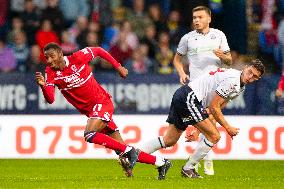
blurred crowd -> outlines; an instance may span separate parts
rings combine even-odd
[[[241,18],[230,23],[229,27],[221,21],[221,18],[226,23],[230,17],[220,13],[224,7],[221,0],[197,0],[193,1],[183,0],[0,0],[0,72],[31,72],[44,70],[44,60],[42,49],[48,42],[57,42],[62,46],[63,52],[67,55],[86,46],[101,46],[106,50],[117,60],[133,73],[140,74],[154,73],[161,74],[170,74],[174,73],[172,62],[179,40],[185,34],[191,30],[191,9],[196,6],[201,5],[209,6],[213,14],[213,22],[210,26],[223,30],[228,37],[229,44],[231,47],[234,65],[237,69],[238,62],[242,62],[239,55],[245,53],[246,46],[238,44],[246,35],[246,28],[238,30],[233,28],[240,28],[239,22],[246,26],[246,21],[241,20],[247,14],[235,16],[229,10],[232,19]],[[284,37],[276,35],[284,35],[284,17],[280,16],[284,9],[284,0],[275,0],[273,12],[275,20],[274,25],[268,27],[264,25],[261,29],[259,35],[259,46],[261,52],[280,66],[282,62],[281,55],[281,44],[284,48]],[[262,0],[250,0],[253,23],[262,22],[263,12]],[[90,62],[94,70],[112,71],[112,67],[103,60],[98,58]],[[236,14],[241,12],[235,6]],[[234,37],[237,30],[238,33],[238,38]],[[246,1],[241,1],[246,7]]]

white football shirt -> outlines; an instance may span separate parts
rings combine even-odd
[[[222,31],[212,28],[211,27],[207,34],[203,34],[199,33],[195,30],[190,32],[182,37],[180,41],[177,49],[177,53],[182,56],[187,55],[188,61],[189,61],[190,81],[192,81],[199,76],[208,70],[216,68],[221,66],[221,60],[214,54],[214,50],[219,48],[225,53],[230,51],[230,49],[225,35]]]
[[[202,102],[203,107],[208,107],[210,104],[215,94],[216,93],[222,97],[228,100],[232,100],[238,96],[244,91],[245,87],[241,87],[240,85],[240,81],[241,71],[233,69],[218,68],[202,75],[188,84],[194,92],[200,102],[201,100]]]

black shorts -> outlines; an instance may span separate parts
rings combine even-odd
[[[176,125],[174,126],[179,129],[185,131],[188,126],[189,125],[193,125],[199,122],[208,118],[208,114],[201,104],[192,90],[188,85],[184,85],[178,89],[177,90],[174,94],[172,100],[169,113],[167,120],[168,123]]]

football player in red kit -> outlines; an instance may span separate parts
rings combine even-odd
[[[47,65],[45,70],[46,74],[45,79],[41,72],[36,72],[36,82],[41,88],[43,94],[46,100],[50,104],[54,102],[55,86],[59,89],[68,102],[72,104],[80,113],[85,115],[90,119],[88,119],[84,134],[85,140],[90,143],[99,144],[111,149],[115,150],[120,157],[120,162],[127,176],[132,176],[132,170],[137,160],[138,162],[156,165],[158,168],[158,179],[164,179],[168,170],[171,166],[171,162],[166,159],[150,155],[125,144],[112,117],[114,111],[114,107],[110,96],[97,82],[94,77],[91,69],[89,65],[90,61],[98,56],[104,59],[113,66],[122,78],[127,78],[128,70],[115,60],[110,54],[100,47],[87,47],[74,53],[69,56],[64,56],[61,47],[55,43],[49,43],[44,48],[44,53]],[[127,158],[128,162],[122,159]]]

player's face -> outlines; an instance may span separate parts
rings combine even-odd
[[[211,17],[210,16],[206,11],[202,10],[198,11],[195,11],[193,14],[193,26],[195,30],[201,31],[205,29],[209,28],[209,25],[211,21]]]
[[[250,66],[246,67],[243,71],[241,81],[242,79],[242,83],[247,84],[251,83],[260,79],[261,78],[261,74],[256,68],[252,66]]]
[[[63,60],[63,56],[62,52],[56,51],[58,50],[50,49],[49,50],[44,52],[45,57],[47,64],[47,66],[51,67],[52,69],[56,70],[60,69],[60,65],[62,64]]]

